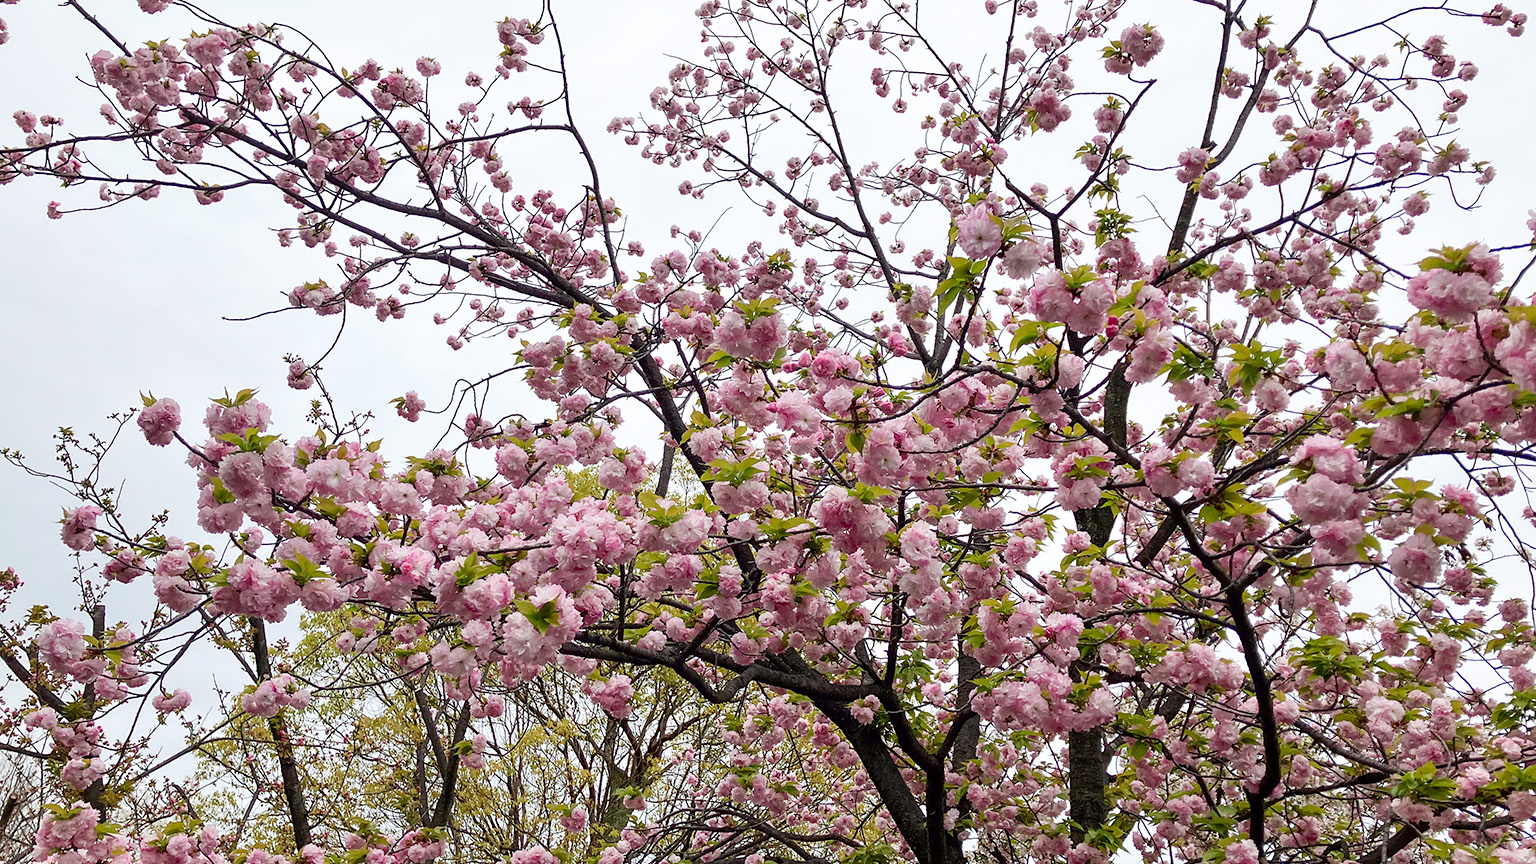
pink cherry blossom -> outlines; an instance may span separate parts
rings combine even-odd
[[[96,520],[103,514],[103,510],[95,505],[88,504],[66,511],[65,517],[62,521],[61,538],[66,546],[77,551],[87,551],[95,545]]]
[[[1364,504],[1364,496],[1354,492],[1351,486],[1334,480],[1323,474],[1319,473],[1291,486],[1284,497],[1298,517],[1311,526],[1339,520],[1356,518]]]
[[[590,697],[606,712],[615,718],[622,719],[630,715],[630,702],[635,694],[628,675],[617,675],[606,680],[589,682],[583,687]]]
[[[156,446],[165,446],[172,442],[181,424],[180,405],[174,400],[162,397],[139,413],[136,421],[149,443]]]
[[[1494,291],[1486,279],[1474,272],[1456,273],[1442,269],[1434,269],[1415,277],[1408,284],[1408,300],[1416,306],[1432,312],[1448,321],[1457,322],[1469,320],[1475,312],[1489,305],[1494,300]]]
[[[957,220],[958,242],[967,257],[974,260],[988,259],[1001,249],[1003,239],[1002,230],[996,221],[990,209],[984,205],[978,205],[969,209]]]
[[[164,713],[172,713],[181,711],[190,705],[192,701],[190,692],[184,689],[178,689],[173,693],[161,692],[154,697],[152,701],[154,709]]]
[[[1161,51],[1165,41],[1162,35],[1152,25],[1135,25],[1124,30],[1120,37],[1121,47],[1137,66],[1145,66]]]

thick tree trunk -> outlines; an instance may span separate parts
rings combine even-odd
[[[1102,727],[1068,733],[1068,790],[1069,812],[1072,823],[1070,835],[1074,844],[1083,842],[1089,834],[1104,825],[1109,809],[1107,797],[1109,756],[1105,748],[1105,736]],[[1127,421],[1130,386],[1125,377],[1123,365],[1117,365],[1110,375],[1105,395],[1104,421],[1105,433],[1120,447],[1126,447]],[[1088,534],[1092,543],[1099,547],[1107,547],[1113,534],[1116,516],[1111,506],[1103,505],[1095,508],[1075,511],[1074,516],[1078,529]],[[1093,659],[1092,648],[1084,647],[1084,656],[1073,664],[1072,678],[1079,679]]]
[[[1069,798],[1069,812],[1072,823],[1070,836],[1074,844],[1083,842],[1089,833],[1103,825],[1108,812],[1107,793],[1107,757],[1102,726],[1070,733],[1068,742]]]

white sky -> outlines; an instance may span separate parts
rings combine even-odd
[[[257,386],[286,433],[302,435],[309,396],[285,387],[285,352],[317,359],[332,342],[339,320],[296,311],[241,324],[219,320],[286,306],[283,293],[300,282],[333,275],[334,264],[305,249],[281,249],[267,228],[291,217],[268,195],[258,194],[206,208],[173,194],[151,203],[51,221],[43,217],[48,200],[93,204],[94,189],[63,190],[47,182],[18,182],[0,189],[6,303],[0,315],[0,379],[6,407],[0,410],[0,446],[17,448],[48,468],[54,429],[107,430],[106,414],[137,405],[140,390],[178,399],[195,438],[207,396]],[[487,371],[510,359],[508,339],[454,353],[444,343],[449,330],[432,326],[428,312],[383,326],[368,317],[354,321],[327,365],[327,380],[344,408],[382,411],[387,418],[375,427],[415,449],[430,447],[442,424],[389,422],[388,400],[414,388],[439,407],[453,379]],[[345,65],[373,56],[390,69],[429,54],[442,60],[446,73],[434,83],[457,85],[470,68],[490,72],[498,52],[493,23],[513,9],[424,16],[401,2],[399,20],[378,3],[365,16],[323,3],[208,3],[208,10],[242,23],[248,20],[294,22]],[[673,64],[656,49],[695,27],[683,5],[645,10],[621,0],[603,0],[567,10],[567,48],[576,60],[576,94],[590,140],[609,165],[640,163],[633,150],[602,131],[611,115],[645,106],[646,95]],[[106,41],[70,9],[33,2],[1,9],[13,37],[0,51],[0,141],[20,138],[8,116],[19,108],[62,115],[72,130],[88,128],[100,98],[71,77],[90,73],[83,59]],[[68,498],[6,466],[0,483],[0,566],[16,566],[29,583],[27,596],[58,596],[46,584],[67,577],[70,565],[55,524]],[[106,476],[128,480],[126,505],[141,515],[170,506],[188,526],[195,494],[193,478],[174,448],[151,448],[134,429],[120,444]],[[186,31],[191,25],[170,12],[149,19],[118,0],[89,6],[129,43]],[[686,205],[676,193],[676,175],[611,169],[603,182],[623,200],[655,198]],[[526,194],[550,182],[536,165],[514,167],[518,189]]]

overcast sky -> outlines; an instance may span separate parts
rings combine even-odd
[[[107,414],[135,405],[140,391],[176,397],[195,423],[208,397],[228,388],[260,387],[286,433],[300,432],[308,396],[285,388],[283,353],[319,357],[335,337],[335,319],[288,313],[237,324],[220,320],[280,307],[290,287],[328,273],[320,257],[278,247],[267,228],[284,220],[284,209],[264,194],[236,195],[217,207],[202,208],[182,196],[54,221],[43,218],[49,199],[86,204],[95,192],[24,181],[0,188],[0,249],[5,265],[0,360],[0,446],[18,447],[46,467],[55,427],[105,431]],[[725,196],[690,204],[674,192],[682,173],[648,166],[602,128],[611,116],[637,113],[679,55],[698,56],[698,26],[691,14],[698,0],[574,0],[557,4],[569,54],[577,110],[602,163],[605,191],[623,206],[649,250],[662,251],[667,226],[704,227],[734,204],[723,237],[746,236],[760,224],[771,249],[782,242],[772,226]],[[472,69],[488,71],[497,51],[492,24],[504,14],[528,15],[515,4],[331,3],[251,0],[205,4],[215,14],[242,21],[255,18],[299,25],[343,65],[373,56],[387,67],[410,67],[417,56],[436,56],[451,83]],[[1530,39],[1517,43],[1485,28],[1467,27],[1451,46],[1483,67],[1460,138],[1502,172],[1483,212],[1467,217],[1441,205],[1421,222],[1444,229],[1414,236],[1420,246],[1490,237],[1517,241],[1526,210],[1536,205],[1531,158]],[[443,344],[446,333],[419,315],[386,326],[358,321],[325,367],[344,407],[388,411],[388,399],[414,389],[435,402],[448,393],[448,381],[506,365],[507,340],[454,353]],[[83,58],[106,42],[71,10],[36,0],[0,8],[13,36],[0,50],[0,118],[19,108],[64,115],[75,132],[89,129],[99,97],[71,78],[89,73]],[[56,594],[70,564],[56,525],[66,497],[6,466],[0,468],[0,566],[15,565],[30,585],[25,601]],[[122,441],[106,479],[127,481],[127,507],[140,515],[169,506],[188,525],[195,497],[192,474],[174,450],[150,448],[134,430]],[[1204,81],[1211,10],[1172,2],[1152,4],[1171,11],[1155,18],[1133,3],[1128,21],[1158,20],[1171,48],[1149,71],[1162,77],[1193,70]],[[1201,95],[1164,87],[1148,111],[1162,130],[1145,139],[1137,157],[1166,163],[1199,132],[1187,107]],[[127,0],[86,3],[130,44],[185,33],[185,18],[139,16]],[[427,446],[439,431],[380,422],[393,454]],[[509,167],[524,192],[541,186],[542,165]],[[1075,147],[1082,135],[1045,142],[1041,152]],[[1015,160],[1039,157],[1035,150],[1010,145]],[[0,141],[20,139],[7,119]],[[929,3],[930,16],[952,6]],[[1473,38],[1488,47],[1472,54]]]
[[[258,386],[288,433],[301,433],[310,393],[295,393],[284,386],[285,352],[316,359],[331,345],[339,319],[298,312],[238,323],[220,320],[280,308],[293,285],[333,274],[333,264],[302,249],[280,249],[268,228],[292,217],[268,194],[246,195],[209,208],[175,194],[150,203],[51,221],[43,217],[49,200],[91,204],[95,190],[63,190],[48,182],[19,182],[0,188],[5,297],[0,373],[6,406],[0,410],[0,445],[19,449],[49,468],[52,431],[65,424],[81,432],[108,430],[107,414],[137,405],[140,391],[175,397],[195,427],[209,395]],[[493,23],[514,9],[421,17],[418,4],[369,3],[366,16],[353,6],[265,0],[257,3],[209,3],[209,11],[240,22],[259,19],[299,25],[343,65],[374,57],[387,67],[410,66],[419,55],[439,57],[453,86],[471,69],[489,72],[498,53]],[[658,49],[676,34],[697,29],[685,4],[661,4],[638,15],[637,4],[618,0],[585,0],[563,25],[575,69],[576,105],[606,162],[640,166],[634,151],[601,130],[611,116],[638,110],[672,64]],[[344,409],[389,409],[388,400],[411,389],[442,400],[454,378],[507,365],[508,340],[451,351],[444,342],[448,333],[419,314],[385,327],[367,317],[350,327],[325,369]],[[0,141],[20,138],[8,118],[16,109],[61,114],[75,131],[88,128],[100,98],[72,78],[90,73],[84,58],[105,43],[74,11],[43,2],[1,7],[13,37],[0,51],[0,111],[6,119]],[[68,575],[69,560],[57,537],[59,510],[69,499],[6,466],[0,478],[0,566],[16,566],[30,585],[26,597],[57,595],[45,589]],[[170,506],[185,528],[196,496],[192,475],[173,448],[149,448],[135,430],[120,443],[106,476],[126,480],[126,505],[140,515]],[[89,7],[131,44],[190,29],[186,20],[129,13],[132,4],[114,0]],[[612,170],[603,181],[622,200],[664,195],[683,205],[671,173]],[[395,452],[429,446],[443,428],[424,421],[416,427],[381,421]],[[538,166],[513,166],[520,191],[528,193],[551,181]]]

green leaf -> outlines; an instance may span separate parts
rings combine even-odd
[[[219,505],[233,503],[236,499],[234,495],[227,490],[220,478],[214,475],[211,480],[215,500]]]
[[[1434,250],[1434,254],[1421,260],[1419,266],[1421,270],[1426,271],[1437,269],[1443,269],[1458,273],[1463,272],[1467,269],[1466,261],[1476,244],[1463,247],[1459,248],[1449,246]]]
[[[465,588],[478,579],[495,571],[494,565],[480,563],[477,552],[471,552],[455,572],[455,583],[458,588]]]
[[[558,625],[560,621],[560,615],[554,599],[536,607],[531,601],[522,598],[518,598],[514,600],[515,609],[525,616],[540,634],[545,634],[554,626]]]
[[[314,579],[325,578],[327,575],[319,566],[302,555],[295,555],[294,559],[284,561],[284,566],[293,576],[295,582],[301,586]]]
[[[1346,643],[1334,636],[1320,636],[1309,641],[1301,648],[1299,664],[1308,669],[1320,678],[1341,678],[1348,681],[1357,680],[1363,676],[1368,666],[1366,658],[1352,653]]]
[[[849,490],[850,495],[866,504],[873,503],[879,499],[893,495],[892,490],[882,487],[870,486],[860,481],[853,489]]]
[[[1033,342],[1040,337],[1041,326],[1038,322],[1026,321],[1020,323],[1010,345],[1010,352],[1017,352],[1023,345]]]
[[[1494,708],[1492,715],[1493,723],[1497,728],[1506,730],[1519,728],[1524,729],[1536,724],[1536,690],[1522,690],[1511,693],[1508,700]]]
[[[850,450],[861,453],[867,441],[867,435],[862,426],[854,428],[847,433],[845,440]]]

